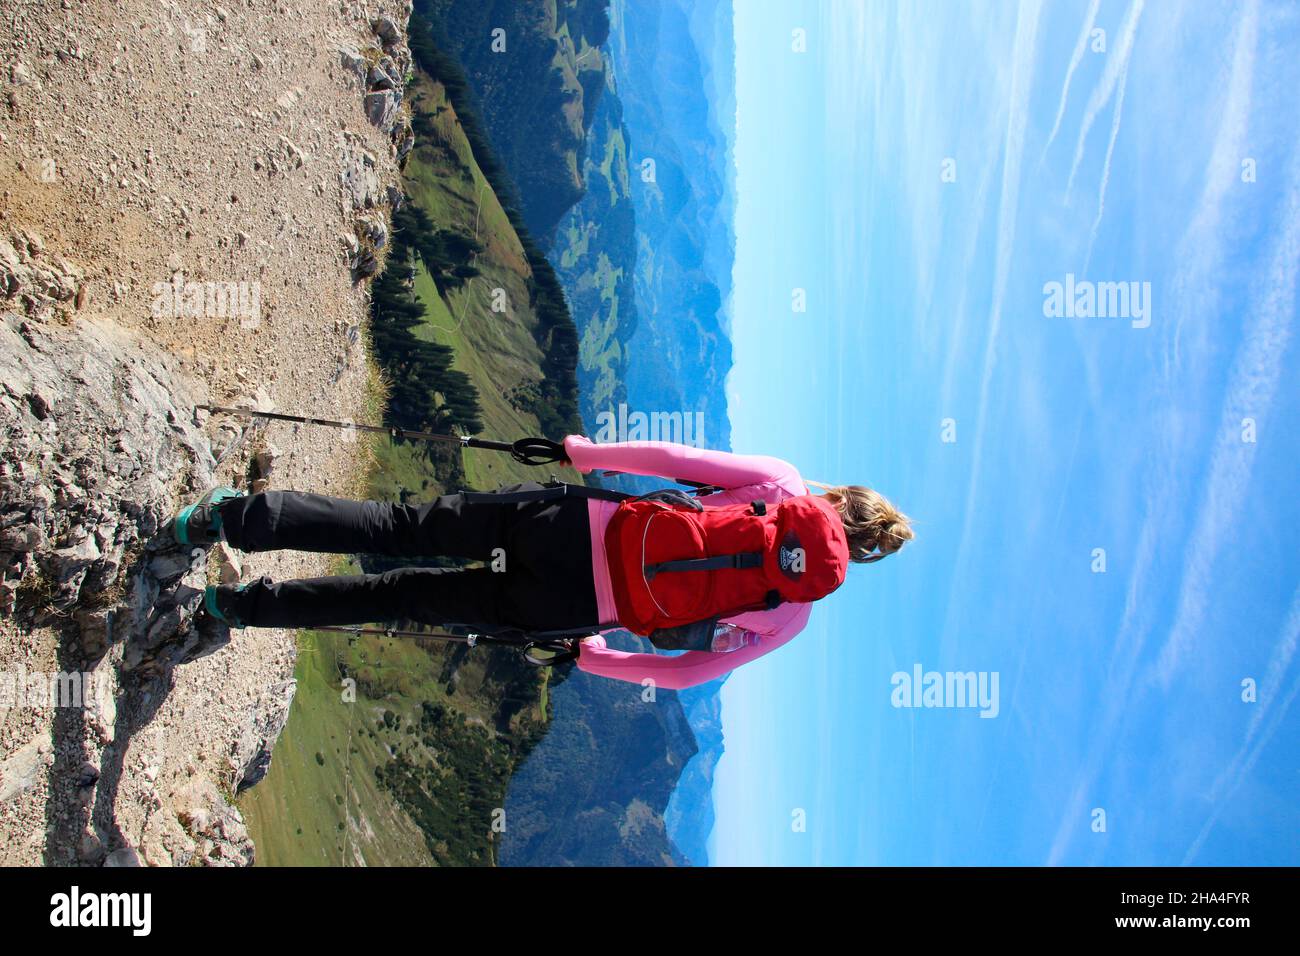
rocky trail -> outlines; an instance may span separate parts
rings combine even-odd
[[[326,573],[328,556],[187,551],[171,544],[166,522],[179,507],[217,482],[258,489],[267,483],[342,495],[355,491],[364,463],[360,444],[321,429],[206,415],[196,404],[238,405],[358,419],[374,412],[377,380],[366,348],[367,283],[382,263],[390,211],[400,200],[399,167],[413,140],[402,95],[411,59],[405,42],[409,3],[201,3],[29,0],[7,7],[0,21],[0,636],[0,864],[146,865],[248,865],[255,853],[231,796],[262,778],[294,693],[295,635],[270,629],[233,633],[195,614],[205,584],[267,574],[279,578]]]

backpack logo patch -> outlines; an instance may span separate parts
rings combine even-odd
[[[806,568],[806,554],[800,543],[799,538],[793,531],[789,531],[782,540],[778,554],[778,561],[781,572],[791,579],[797,580],[804,572]]]

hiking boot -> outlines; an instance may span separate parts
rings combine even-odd
[[[242,496],[242,493],[228,487],[221,486],[210,490],[197,502],[183,509],[174,517],[172,525],[173,536],[180,545],[211,545],[221,540],[221,519],[218,507],[222,502]]]
[[[227,585],[209,586],[205,588],[203,609],[209,617],[224,624],[233,629],[239,629],[245,626],[234,610],[238,596],[249,584]]]

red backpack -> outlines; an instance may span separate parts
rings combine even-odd
[[[606,529],[605,544],[619,624],[642,636],[752,611],[772,609],[784,601],[811,602],[832,593],[844,580],[850,556],[840,515],[823,497],[814,495],[792,497],[772,506],[762,502],[707,507],[681,491],[667,490],[623,501]]]

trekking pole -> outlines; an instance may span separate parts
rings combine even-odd
[[[353,640],[363,635],[393,638],[419,638],[436,640],[445,643],[458,643],[470,648],[480,645],[510,647],[519,650],[526,661],[534,666],[547,667],[577,659],[578,653],[575,640],[516,640],[495,635],[470,633],[462,635],[444,631],[415,631],[392,628],[369,628],[358,626],[316,626],[305,629],[310,630],[348,634]],[[536,657],[536,651],[549,652],[551,657]]]
[[[209,405],[197,405],[195,409],[220,414],[230,414],[244,417],[386,434],[393,438],[458,444],[462,447],[508,452],[518,463],[534,466],[556,463],[569,463],[562,443],[539,437],[531,437],[509,442],[490,440],[455,434],[438,433],[287,414]],[[674,482],[692,487],[697,495],[711,494],[724,489],[709,484],[671,477]],[[608,476],[623,474],[617,471],[606,470],[601,473]]]
[[[199,405],[195,408],[213,413],[230,414],[244,417],[386,434],[393,438],[457,444],[462,447],[508,452],[519,463],[527,465],[542,465],[567,461],[562,444],[545,438],[533,437],[507,442],[475,438],[471,436],[406,429],[246,409],[207,405]]]

